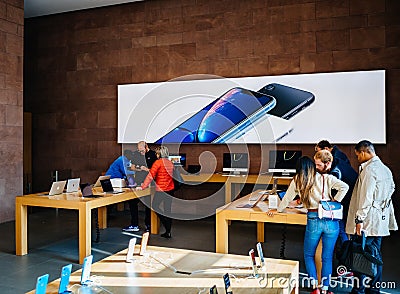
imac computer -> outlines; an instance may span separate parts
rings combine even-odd
[[[270,150],[269,155],[269,165],[268,172],[274,173],[274,175],[281,176],[293,176],[296,172],[296,165],[298,160],[302,155],[302,151],[298,150]]]
[[[247,174],[249,169],[248,153],[223,153],[223,173],[236,174]]]
[[[178,166],[185,167],[186,165],[186,154],[184,153],[180,153],[178,154],[170,154],[168,158],[170,160],[173,162],[174,166]]]

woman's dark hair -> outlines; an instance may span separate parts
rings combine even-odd
[[[312,159],[306,156],[303,156],[298,159],[296,166],[296,174],[294,178],[295,184],[298,191],[300,195],[300,199],[306,208],[310,206],[310,198],[309,198],[313,185],[314,185],[316,172],[315,164]]]

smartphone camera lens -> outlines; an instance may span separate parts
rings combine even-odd
[[[275,86],[273,85],[268,85],[264,88],[268,91],[270,91],[274,90]]]

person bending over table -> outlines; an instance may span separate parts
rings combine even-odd
[[[169,155],[168,148],[164,146],[160,146],[155,150],[158,158],[154,163],[149,171],[149,173],[145,179],[142,185],[135,189],[141,190],[147,188],[150,184],[153,179],[155,180],[156,190],[152,204],[152,208],[155,210],[159,217],[161,222],[166,230],[161,236],[165,238],[171,238],[171,228],[172,220],[170,216],[171,214],[172,197],[174,196],[174,188],[173,173],[174,165],[168,158]],[[159,207],[163,202],[163,209]]]
[[[341,201],[349,189],[348,185],[332,175],[318,173],[314,163],[309,157],[303,156],[298,161],[296,167],[296,174],[291,182],[285,195],[278,207],[277,212],[282,212],[298,194],[299,196],[299,201],[304,207],[308,209],[307,216],[307,222],[304,240],[304,258],[307,272],[313,289],[312,294],[319,294],[317,273],[315,261],[315,255],[318,244],[322,237],[322,280],[322,293],[327,294],[330,282],[330,278],[332,273],[332,261],[334,248],[339,232],[339,221],[334,219],[323,219],[318,218],[318,205],[320,200],[329,198],[337,201]],[[274,212],[269,210],[267,214],[273,218]],[[337,190],[335,197],[332,197],[331,190]]]
[[[124,154],[118,157],[109,167],[105,174],[106,175],[110,176],[111,179],[118,178],[122,179],[126,179],[129,177],[133,177],[134,173],[134,172],[130,170],[129,166],[132,158],[133,152],[130,150],[124,150]]]

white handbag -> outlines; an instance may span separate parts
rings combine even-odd
[[[342,205],[338,202],[329,200],[329,196],[326,200],[324,193],[325,182],[324,177],[323,175],[322,175],[323,184],[322,195],[322,199],[319,204],[318,207],[318,216],[320,219],[325,218],[325,219],[340,220],[343,218],[343,209]]]

